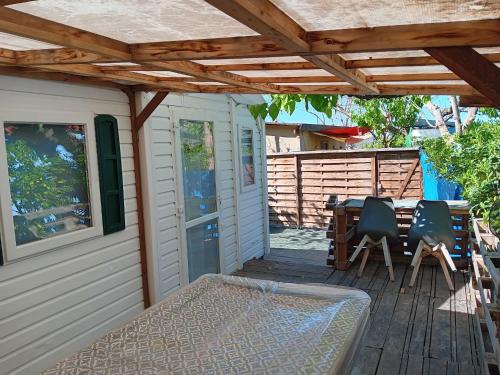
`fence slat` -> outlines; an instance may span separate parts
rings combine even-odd
[[[391,197],[395,199],[418,199],[422,197],[422,169],[419,163],[419,153],[417,149],[406,149],[392,150],[372,150],[324,152],[304,152],[275,155],[267,155],[269,206],[272,223],[286,226],[327,227],[332,214],[323,207],[331,195],[337,195],[339,200],[350,198],[362,198],[370,195]]]

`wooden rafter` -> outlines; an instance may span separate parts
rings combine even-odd
[[[238,21],[274,41],[277,45],[302,56],[320,68],[331,73],[347,82],[368,92],[373,93],[379,92],[376,86],[367,82],[362,71],[346,70],[344,60],[339,56],[334,55],[326,56],[308,56],[311,51],[311,46],[308,40],[306,31],[290,17],[268,0],[236,0],[232,1],[218,0],[205,0],[209,3]]]
[[[98,66],[83,64],[66,64],[57,66],[51,65],[45,66],[36,66],[38,69],[57,72],[61,72],[71,74],[76,74],[85,76],[124,81],[135,84],[146,84],[155,87],[176,91],[197,92],[198,90],[197,86],[189,83],[181,82],[161,82],[157,77],[149,75],[140,74],[132,72],[103,72]]]
[[[395,67],[406,66],[425,66],[440,65],[440,63],[430,56],[422,56],[418,57],[379,58],[345,60],[345,65],[347,69],[366,68]],[[288,62],[266,63],[246,63],[234,64],[236,63],[206,65],[206,69],[210,71],[226,70],[235,71],[270,70],[296,70],[313,69],[317,67],[311,62],[306,61],[304,62]],[[492,62],[500,62],[500,53],[492,53],[488,54],[483,54],[483,56]]]
[[[388,67],[411,66],[427,66],[440,65],[440,63],[431,56],[421,56],[419,57],[410,57],[388,58],[359,59],[351,60],[346,60],[346,66],[349,68],[373,68]],[[493,53],[489,54],[484,54],[483,56],[492,62],[500,62],[500,53]]]
[[[56,81],[89,85],[111,87],[121,89],[125,88],[127,86],[113,82],[108,79],[77,75],[58,72],[49,72],[34,68],[28,68],[13,66],[0,66],[0,75],[4,75],[22,77],[35,79]]]
[[[379,84],[378,87],[381,95],[408,95],[412,94],[417,95],[477,95],[477,91],[468,85],[460,84],[453,85],[449,84],[396,84]],[[299,85],[285,85],[281,86],[281,92],[287,94],[303,93],[304,94],[335,94],[358,95],[366,95],[365,91],[350,85]],[[199,84],[198,87],[201,93],[256,93],[256,90],[239,87],[230,86],[208,85]],[[154,87],[145,91],[157,91]]]
[[[12,5],[16,4],[30,2],[34,0],[0,0],[0,6],[5,6]]]
[[[11,9],[2,7],[0,11],[0,31],[66,47],[73,48],[123,61],[134,61],[128,44],[109,38],[28,14]],[[189,61],[181,61],[179,62],[152,62],[148,64],[165,68],[169,65],[175,72],[208,78],[221,82],[245,87],[250,86],[245,77],[227,72],[205,72],[203,66]],[[278,92],[279,88],[272,85],[262,84],[257,87],[265,92]]]
[[[393,74],[367,75],[365,79],[369,82],[394,82],[417,81],[432,81],[455,80],[460,80],[462,79],[453,73],[410,73],[406,74]],[[345,81],[333,75],[327,76],[302,76],[299,75],[295,76],[270,76],[248,77],[248,83],[274,83],[278,84],[287,83],[341,83]],[[211,80],[188,76],[182,77],[175,76],[173,77],[157,77],[157,82],[211,82]],[[116,73],[131,71],[129,70],[116,70],[112,69],[105,69],[104,72],[118,72]]]
[[[500,19],[485,20],[405,25],[397,26],[385,26],[370,28],[329,30],[306,33],[306,37],[311,45],[311,50],[299,52],[305,55],[366,52],[375,51],[417,50],[429,47],[462,46],[482,47],[499,46]],[[131,44],[131,48],[135,61],[197,60],[213,59],[269,57],[298,55],[297,51],[293,51],[279,46],[272,40],[258,36],[219,38],[212,39],[162,42]],[[223,2],[224,0],[213,0]]]
[[[115,64],[111,66],[102,65],[103,70],[148,71],[154,71],[171,70],[156,66],[152,66],[141,64],[132,65],[128,64],[118,64],[116,59],[104,58],[100,55],[88,53],[74,49],[61,48],[59,49],[31,50],[27,51],[12,51],[0,49],[0,62],[11,63],[16,63],[20,65],[46,65],[72,63],[107,63],[114,62]],[[440,63],[431,56],[417,56],[413,57],[379,58],[345,60],[345,65],[346,69],[367,68],[393,67],[406,66],[427,66],[440,65]],[[295,70],[314,69],[318,66],[308,61],[302,62],[251,63],[239,63],[217,64],[204,65],[205,71],[236,71],[269,70]],[[492,62],[496,63],[500,62],[500,53],[482,54],[487,59]]]
[[[472,48],[468,47],[446,47],[442,48],[426,48],[425,51],[452,71],[458,76],[468,83],[496,106],[500,107],[500,68],[482,56]]]
[[[461,46],[486,47],[498,45],[500,36],[500,19],[492,19],[488,20],[419,24],[336,30],[309,32],[308,39],[314,53],[335,53],[403,50],[424,49],[430,47]]]
[[[460,96],[459,105],[462,107],[496,107],[491,101],[484,97],[480,95],[471,95],[467,96]]]
[[[346,60],[339,53],[404,50],[433,49],[444,47],[479,47],[500,46],[500,19],[335,30],[307,31],[269,0],[206,0],[262,35],[211,39],[130,44],[4,7],[0,7],[0,31],[62,47],[40,50],[16,51],[0,48],[0,64],[17,68],[6,68],[0,73],[74,82],[113,85],[117,83],[153,91],[263,93],[322,93],[364,95],[371,94],[399,95],[410,94],[428,94],[489,95],[496,95],[494,88],[478,88],[486,81],[484,77],[467,78],[456,71],[435,73],[416,68],[413,73],[393,73],[370,75],[358,69],[384,67],[443,65],[434,56],[391,57],[367,59]],[[261,57],[300,56],[306,61],[252,63],[204,64],[192,60]],[[488,65],[489,69],[479,71],[479,75],[498,70],[492,63],[500,62],[500,53],[476,54],[474,56]],[[234,73],[250,70],[295,70],[297,74],[280,78],[280,74],[242,75]],[[309,75],[306,69],[322,69],[334,75]],[[184,75],[171,77],[158,75],[154,71],[170,71]],[[475,88],[464,84],[462,80],[472,84]]]
[[[13,51],[1,48],[0,49],[0,63],[10,64],[14,64],[16,63],[16,59],[15,52]]]
[[[407,74],[395,74],[373,75],[366,75],[366,82],[382,82],[427,81],[458,80],[462,79],[455,74],[451,73],[416,73],[414,74],[411,73]],[[343,80],[335,76],[305,76],[281,77],[277,76],[269,77],[249,77],[250,82],[269,83],[271,82],[276,83],[302,83],[343,82]],[[191,78],[183,78],[184,81],[195,81]]]

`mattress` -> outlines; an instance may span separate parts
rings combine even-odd
[[[124,326],[108,333],[88,347],[63,360],[41,374],[65,374],[344,374],[349,372],[368,320],[370,299],[366,293],[357,289],[334,286],[316,285],[301,285],[219,275],[205,275],[193,283],[146,310]]]

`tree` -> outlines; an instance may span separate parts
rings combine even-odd
[[[319,113],[323,113],[330,118],[333,114],[338,102],[338,96],[334,95],[320,95],[298,94],[288,94],[284,95],[278,94],[273,94],[269,103],[265,103],[249,106],[249,109],[252,115],[256,118],[260,116],[263,120],[269,115],[274,121],[278,116],[281,110],[293,115],[298,103],[303,102],[305,103],[306,112],[311,107]]]
[[[374,138],[374,146],[386,148],[389,147],[402,147],[404,143],[405,138],[418,119],[423,106],[429,98],[425,96],[401,96],[403,97],[385,98],[378,98],[366,100],[355,98],[352,118],[353,122],[359,126],[369,127]]]
[[[448,135],[443,137],[424,140],[422,144],[424,150],[433,164],[434,168],[440,176],[457,183],[463,188],[463,196],[471,205],[471,210],[475,215],[482,216],[486,219],[491,206],[500,199],[500,141],[500,120],[492,121],[483,122],[474,122],[467,126],[461,134],[456,134],[454,138]]]
[[[282,110],[290,114],[294,113],[297,103],[304,101],[307,111],[311,106],[316,112],[324,114],[328,117],[337,116],[344,125],[369,127],[375,140],[374,147],[401,147],[407,134],[418,118],[423,105],[429,100],[428,96],[381,97],[366,99],[346,96],[342,97],[331,95],[271,95],[271,102],[253,106],[249,108],[255,118],[260,117],[265,118],[268,114],[274,121]]]
[[[430,100],[426,103],[426,106],[434,117],[436,126],[440,132],[441,136],[451,135],[446,124],[452,117],[454,122],[456,134],[461,134],[466,127],[474,121],[478,112],[478,108],[474,107],[464,108],[459,108],[457,97],[451,94],[448,98],[451,107],[440,107],[434,102]],[[461,118],[462,113],[467,113],[464,122]]]

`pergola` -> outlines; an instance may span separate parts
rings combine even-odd
[[[0,74],[116,87],[130,91],[218,93],[291,93],[363,95],[452,94],[461,96],[462,106],[500,106],[500,2],[496,0],[473,1],[463,0],[404,1],[364,0],[354,1],[326,0],[190,0],[150,1],[128,0],[99,1],[43,0],[32,1],[0,0]]]
[[[139,155],[139,129],[169,92],[206,93],[225,93],[342,94],[367,96],[419,94],[438,95],[459,95],[463,106],[500,106],[500,0],[444,0],[360,0],[353,2],[341,0],[87,0],[0,0],[0,74],[89,85],[108,86],[123,90],[129,98],[137,198],[141,196],[141,165]],[[137,199],[142,272],[145,307],[149,306],[149,300],[142,200]],[[157,92],[145,108],[137,108],[134,93],[142,91]]]

